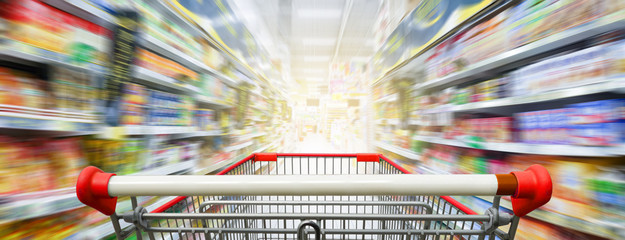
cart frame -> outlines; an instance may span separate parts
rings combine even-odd
[[[545,168],[536,164],[526,170],[507,174],[425,175],[414,175],[381,154],[312,154],[254,153],[212,176],[117,176],[89,166],[81,172],[77,186],[77,194],[80,201],[111,217],[118,238],[126,237],[119,224],[121,219],[134,225],[139,240],[142,231],[147,233],[150,239],[156,239],[155,235],[176,237],[183,239],[292,239],[294,235],[301,240],[314,235],[318,239],[417,239],[441,238],[481,239],[490,238],[513,239],[519,218],[550,201],[552,187],[551,178]],[[454,199],[445,195],[472,195],[495,196],[492,206],[481,216]],[[177,197],[150,212],[137,204],[136,196],[167,196],[186,195]],[[134,211],[118,215],[115,211],[117,196],[131,196]],[[514,215],[499,211],[500,198],[504,195],[511,195]],[[312,157],[315,162],[315,174],[309,168],[305,174],[302,169],[304,157],[308,168]],[[254,166],[271,166],[275,166],[275,172],[268,167],[257,170]],[[299,159],[299,172],[295,167],[295,159]],[[507,232],[499,228],[509,225]],[[286,167],[291,161],[291,173]],[[285,165],[281,172],[276,167]],[[354,228],[352,223],[362,224]],[[311,206],[315,206],[317,210],[311,211]],[[172,213],[173,208],[181,212]],[[351,210],[355,207],[356,211],[352,215]],[[347,168],[342,169],[346,160]],[[249,175],[260,173],[269,175]],[[310,195],[317,196],[313,201]]]

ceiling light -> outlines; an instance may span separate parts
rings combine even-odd
[[[298,9],[297,12],[297,17],[304,18],[340,18],[342,13],[342,10],[338,9]]]

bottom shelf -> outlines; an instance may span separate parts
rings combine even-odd
[[[588,234],[610,239],[621,239],[625,238],[625,227],[622,222],[614,222],[607,219],[600,219],[590,218],[582,219],[553,212],[541,209],[537,209],[527,215],[529,217],[542,221]],[[512,206],[510,200],[501,198],[501,207],[511,210]],[[494,197],[486,196],[477,196],[475,197],[491,203],[492,203]],[[559,199],[553,197],[551,201],[559,201]]]

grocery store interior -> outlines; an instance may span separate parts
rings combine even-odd
[[[306,153],[311,154],[378,153],[384,155],[372,169],[392,166],[406,173],[434,175],[463,174],[506,174],[540,164],[549,171],[553,185],[551,200],[518,220],[515,239],[625,239],[625,0],[131,0],[0,0],[0,239],[208,239],[294,239],[298,220],[270,220],[218,220],[209,226],[180,219],[155,221],[153,217],[136,217],[142,205],[148,213],[173,212],[188,213],[196,199],[166,195],[114,198],[112,215],[85,205],[76,188],[80,171],[91,165],[120,179],[124,176],[247,174],[279,172],[298,162],[301,174],[303,163],[285,157],[276,162],[247,157],[256,153]],[[323,239],[479,239],[457,235],[463,231],[490,229],[486,223],[462,227],[454,236],[458,223],[406,224],[376,219],[358,228],[339,221],[324,223]],[[514,198],[462,194],[448,198],[480,214],[499,207],[501,213],[512,214]],[[396,235],[337,235],[343,228],[352,231],[380,227]],[[252,213],[248,209],[209,203],[211,213]],[[421,238],[415,226],[443,228],[433,238]],[[173,231],[152,236],[145,225],[166,224]],[[372,205],[363,215],[372,217],[390,213]],[[263,205],[259,199],[253,209],[290,209],[285,205]],[[255,233],[269,228],[287,229],[291,232]],[[323,169],[344,166],[324,161]],[[222,197],[217,200],[240,200],[248,198]],[[496,234],[485,239],[508,239]],[[411,214],[402,204],[401,214]]]

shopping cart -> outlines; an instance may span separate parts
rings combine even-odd
[[[77,194],[80,201],[110,216],[118,238],[122,239],[132,232],[136,232],[139,239],[146,236],[150,239],[281,239],[423,239],[513,239],[519,218],[548,202],[551,196],[552,186],[550,177],[544,166],[534,165],[524,171],[501,174],[425,175],[411,174],[380,154],[293,154],[255,153],[215,175],[135,176],[117,176],[89,166],[80,173],[77,186]],[[477,214],[448,195],[496,196],[491,207],[483,214]],[[137,204],[136,196],[179,196],[150,212]],[[117,196],[131,196],[134,211],[118,215],[115,211]],[[498,206],[502,195],[511,195],[514,215],[503,212]],[[132,229],[121,230],[120,220],[133,224]]]

